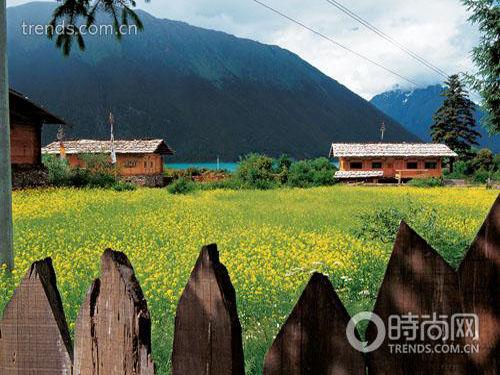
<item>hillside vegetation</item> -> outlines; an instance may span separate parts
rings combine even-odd
[[[83,53],[76,52],[66,59],[45,36],[22,35],[21,24],[45,24],[57,3],[36,2],[8,9],[9,61],[11,83],[14,88],[24,93],[64,118],[73,126],[65,130],[68,138],[109,138],[108,116],[111,108],[116,118],[116,138],[164,138],[177,152],[171,160],[199,162],[213,160],[237,161],[240,156],[254,151],[274,156],[286,153],[298,159],[327,155],[331,141],[378,141],[380,124],[384,119],[387,125],[386,140],[413,141],[417,138],[363,99],[287,50],[211,30],[202,29],[180,22],[156,18],[144,12],[138,12],[146,29],[137,35],[128,35],[118,44],[112,35],[87,38],[87,50]],[[54,140],[57,128],[47,126],[44,135],[44,144]],[[97,23],[110,23],[107,18],[100,16]]]

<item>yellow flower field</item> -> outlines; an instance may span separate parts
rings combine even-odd
[[[61,189],[14,192],[16,268],[11,276],[0,270],[0,308],[5,305],[19,281],[33,261],[49,256],[53,258],[65,310],[72,330],[80,304],[93,278],[98,277],[99,257],[106,247],[125,252],[130,258],[147,298],[153,321],[153,354],[161,375],[169,373],[169,363],[175,307],[202,245],[214,242],[218,244],[222,262],[226,265],[237,293],[239,314],[243,329],[247,373],[260,374],[265,352],[295,303],[311,272],[317,270],[328,274],[350,313],[372,308],[391,250],[391,244],[355,236],[359,231],[363,216],[386,207],[404,209],[405,205],[414,204],[425,210],[435,209],[438,218],[435,227],[454,243],[471,242],[498,193],[481,188],[467,189],[452,188],[370,187],[335,186],[310,189],[286,189],[266,191],[201,191],[185,196],[170,195],[163,189],[141,189],[130,192]],[[437,244],[439,251],[452,262],[461,258],[465,248],[443,249]]]

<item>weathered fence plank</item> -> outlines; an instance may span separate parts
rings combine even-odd
[[[72,375],[72,345],[59,293],[56,284],[56,277],[50,257],[32,265],[16,290],[12,298],[6,307],[0,325],[0,375],[33,375],[37,374],[56,375]]]
[[[264,375],[306,375],[313,374],[318,375],[365,374],[365,363],[363,354],[352,347],[346,339],[346,328],[350,317],[333,288],[328,278],[316,272],[311,278],[295,307],[280,331],[265,357],[264,370]]]
[[[419,323],[424,316],[433,317],[434,312],[439,317],[444,315],[450,317],[460,309],[460,301],[458,289],[458,278],[456,273],[446,261],[415,232],[403,222],[400,227],[399,231],[383,282],[375,304],[374,313],[378,314],[388,328],[389,315],[396,315],[402,318],[410,313],[417,317]],[[419,331],[415,340],[402,335],[399,340],[391,340],[386,336],[380,348],[368,354],[368,369],[370,374],[402,374],[406,375],[417,374],[464,374],[463,356],[448,354],[426,353],[391,353],[389,345],[420,344],[434,344],[427,335],[422,341]],[[377,334],[377,329],[374,323],[370,322],[366,335],[368,342],[373,342]]]
[[[107,249],[101,259],[101,277],[93,283],[82,306],[77,320],[75,336],[75,358],[74,375],[154,375],[154,366],[151,356],[151,323],[146,301],[128,258],[122,253]]]
[[[236,306],[236,295],[226,268],[220,262],[216,245],[210,245],[202,248],[201,252],[178,304],[175,321],[175,330],[172,357],[172,375],[235,375],[244,374],[244,364],[241,333],[241,329]]]
[[[500,196],[496,201],[459,268],[460,289],[463,300],[463,313],[475,313],[479,319],[479,336],[477,342],[480,348],[479,352],[469,354],[467,364],[469,374],[486,374],[491,375],[500,374]],[[468,344],[473,344],[476,340],[468,340]]]

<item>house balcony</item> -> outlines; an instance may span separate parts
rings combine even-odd
[[[425,178],[432,177],[432,173],[427,169],[402,169],[400,170],[396,170],[395,173],[395,178],[399,180],[401,179],[414,178]]]

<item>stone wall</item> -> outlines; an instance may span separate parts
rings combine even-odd
[[[157,175],[148,175],[126,176],[122,176],[120,179],[123,181],[135,184],[140,186],[151,187],[164,187],[166,184],[166,177],[162,174]]]
[[[41,165],[32,165],[28,164],[24,165],[16,165],[12,165],[12,183],[13,189],[18,189],[35,188],[51,186],[50,185],[47,169]]]

